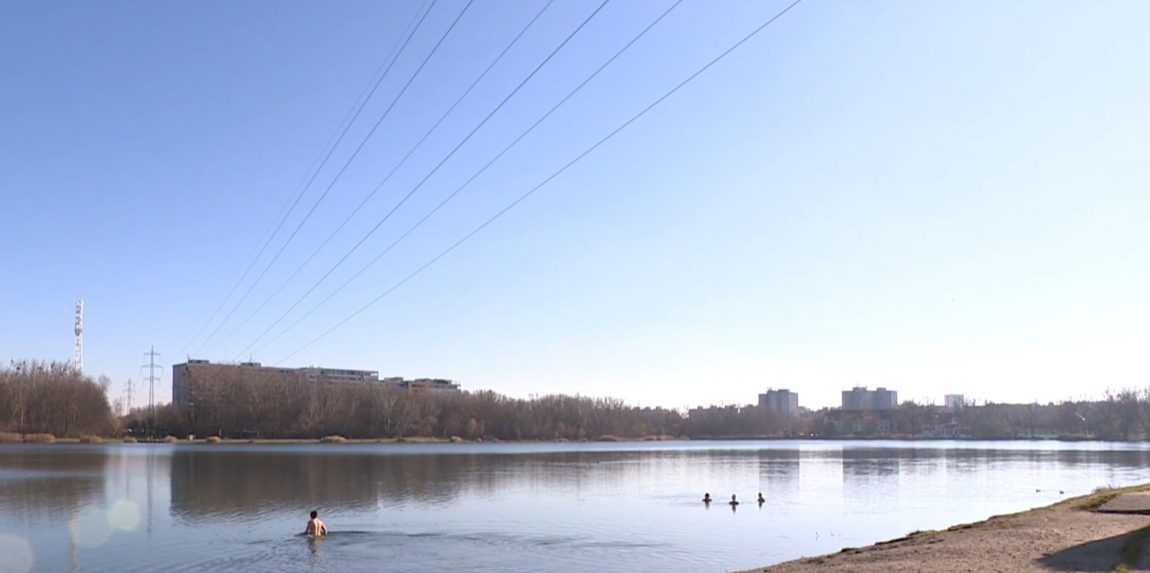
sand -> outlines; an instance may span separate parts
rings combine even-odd
[[[756,570],[775,573],[824,572],[1035,572],[1068,571],[1098,572],[1150,570],[1150,516],[1136,513],[1102,513],[1094,510],[1121,495],[1150,489],[1149,485],[1109,491],[1067,500],[1051,506],[1014,514],[993,517],[981,522],[956,526],[943,531],[919,532],[906,537],[856,549],[845,549],[838,553],[788,562]]]

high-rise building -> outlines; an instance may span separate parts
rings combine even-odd
[[[842,390],[842,410],[860,410],[864,411],[883,410],[891,410],[897,408],[897,392],[883,387],[879,387],[872,391],[864,387],[855,387],[850,390]]]
[[[877,387],[873,393],[873,409],[878,410],[891,410],[897,408],[897,392],[881,387]]]
[[[799,415],[798,394],[787,389],[769,389],[766,393],[759,394],[758,399],[758,404],[760,408],[768,412],[789,417],[796,417]]]

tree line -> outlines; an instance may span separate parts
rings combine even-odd
[[[446,393],[403,391],[376,384],[316,383],[257,370],[201,365],[189,381],[190,407],[161,406],[154,412],[139,408],[117,420],[107,399],[108,378],[91,379],[64,363],[21,361],[0,368],[0,432],[23,434],[46,433],[60,437],[109,436],[117,433],[265,438],[316,438],[335,434],[351,438],[426,437],[515,440],[585,440],[660,437],[718,438],[731,437],[916,437],[1000,439],[1041,438],[1128,440],[1150,440],[1150,390],[1108,393],[1103,400],[1037,404],[987,404],[951,409],[906,402],[891,411],[855,412],[837,409],[803,410],[798,417],[785,417],[755,406],[695,408],[686,415],[672,409],[635,407],[616,399],[561,395],[517,399],[489,391]]]
[[[188,406],[163,408],[156,414],[155,427],[176,435],[266,438],[311,438],[336,435],[352,438],[400,437],[411,436],[476,439],[493,438],[504,440],[587,440],[612,436],[622,438],[680,435],[683,417],[673,409],[632,407],[617,399],[559,395],[519,399],[488,391],[468,392],[423,392],[399,390],[379,384],[343,383],[321,383],[259,370],[207,364],[190,369],[187,382]]]
[[[828,408],[816,411],[804,410],[799,417],[784,417],[753,406],[734,406],[699,408],[691,410],[683,433],[691,437],[806,437],[829,438],[872,437],[1008,439],[1046,438],[1077,439],[1096,439],[1122,441],[1150,439],[1150,390],[1107,392],[1102,401],[1070,401],[1042,404],[968,404],[958,408],[946,408],[905,401],[889,411],[854,411]]]
[[[0,367],[0,431],[21,434],[52,434],[59,437],[76,437],[84,435],[110,435],[116,431],[116,422],[106,396],[109,381],[103,377],[94,381],[66,363],[28,361],[19,361]]]

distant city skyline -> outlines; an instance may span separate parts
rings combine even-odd
[[[1150,257],[1149,78],[1139,74],[1150,40],[1142,30],[1150,5],[1137,2],[896,3],[804,2],[422,273],[420,268],[788,4],[780,1],[709,3],[544,2],[500,3],[441,0],[424,16],[415,2],[263,5],[113,2],[7,3],[0,7],[0,61],[9,79],[0,94],[0,267],[0,360],[70,360],[74,353],[75,302],[84,299],[84,371],[111,377],[113,399],[134,379],[138,405],[144,353],[154,346],[166,371],[155,398],[170,400],[170,365],[192,358],[376,370],[382,375],[441,377],[515,396],[556,393],[617,397],[636,404],[675,407],[754,403],[767,388],[789,388],[807,408],[833,407],[852,386],[897,388],[900,400],[944,402],[946,394],[1015,404],[1102,397],[1107,390],[1148,387]],[[649,25],[645,34],[439,211],[436,206]],[[513,40],[514,45],[408,160],[404,156]],[[445,162],[454,147],[560,44],[562,48]],[[255,257],[318,165],[323,166],[273,242]],[[327,163],[320,162],[361,100],[367,104]],[[409,33],[412,40],[370,99],[363,99]],[[394,100],[394,109],[359,152],[355,149]]]

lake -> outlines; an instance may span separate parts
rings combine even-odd
[[[1140,444],[1032,442],[739,441],[565,444],[211,445],[3,445],[0,455],[0,572],[34,571],[340,571],[416,570],[517,571],[718,571],[754,567],[1019,510],[1045,505],[1102,486],[1150,481],[1150,449]],[[317,542],[301,536],[311,509],[318,509],[333,534]],[[734,512],[725,502],[733,492],[743,501]],[[717,498],[709,508],[699,501],[705,491]],[[759,507],[753,499],[760,490],[767,500]]]

